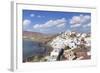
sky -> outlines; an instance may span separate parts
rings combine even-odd
[[[91,13],[75,12],[69,12],[53,11],[47,11],[31,10],[23,10],[22,22],[23,26],[23,31],[39,32],[42,33],[49,34],[53,34],[66,31],[70,31],[81,32],[90,32],[91,30]]]

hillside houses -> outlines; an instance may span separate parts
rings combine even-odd
[[[76,49],[83,49],[81,50],[85,49],[85,51],[88,47],[89,50],[87,50],[87,52],[83,53],[85,52],[81,52],[84,54],[87,53],[88,54],[89,53],[89,56],[90,54],[89,52],[90,52],[91,41],[90,40],[90,35],[85,33],[81,33],[71,32],[65,32],[63,33],[62,33],[56,37],[51,41],[49,43],[52,48],[53,48],[53,50],[50,55],[50,56],[54,62],[55,61],[56,61],[58,55],[61,49],[65,49],[65,48],[67,45],[70,49],[64,51],[64,52],[67,51],[67,54],[64,54],[65,58],[67,56],[68,61],[69,60],[73,60],[74,57],[75,59],[74,51],[71,50]],[[82,57],[78,57],[77,59],[81,59],[84,57],[80,56]]]

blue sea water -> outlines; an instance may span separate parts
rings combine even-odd
[[[30,40],[23,40],[23,59],[27,58],[28,57],[33,56],[40,55],[45,53],[45,47],[41,46],[43,47],[41,47],[39,42],[35,42]]]

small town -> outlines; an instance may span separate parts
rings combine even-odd
[[[81,60],[90,59],[91,55],[91,45],[90,34],[88,33],[89,34],[83,33],[69,32],[65,32],[63,33],[59,33],[61,34],[48,43],[49,44],[50,44],[52,48],[53,46],[53,50],[50,54],[50,56],[46,57],[48,61],[55,61],[59,60],[57,61],[62,60]]]

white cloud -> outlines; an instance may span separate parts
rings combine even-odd
[[[57,25],[57,27],[61,27],[65,26],[65,23],[61,23],[63,24]]]
[[[67,21],[65,18],[61,18],[61,19],[54,20],[50,20],[43,24],[36,24],[32,27],[36,29],[39,28],[46,28],[57,27],[61,27],[65,25]]]
[[[37,17],[40,18],[44,18],[45,16],[38,15]]]
[[[89,27],[91,26],[90,22],[89,24],[83,25],[84,28]]]
[[[46,17],[44,16],[32,14],[30,14],[30,17],[35,17],[36,16],[37,18]]]
[[[32,23],[31,22],[31,21],[27,19],[26,19],[23,21],[23,25],[26,26]]]
[[[76,25],[71,25],[71,28],[78,27],[82,25],[80,24],[74,24]]]
[[[69,23],[70,23],[72,28],[75,27],[83,26],[89,24],[91,21],[91,16],[87,15],[82,15],[82,14],[78,16],[73,16]]]
[[[82,15],[81,22],[81,23],[86,24],[90,23],[91,19],[91,16],[87,15],[83,16]]]
[[[73,16],[71,20],[70,19],[70,24],[79,24],[81,20],[82,19],[78,16]]]
[[[30,17],[34,17],[36,15],[34,14],[30,14]]]
[[[43,17],[39,15],[36,17],[40,18]]]

